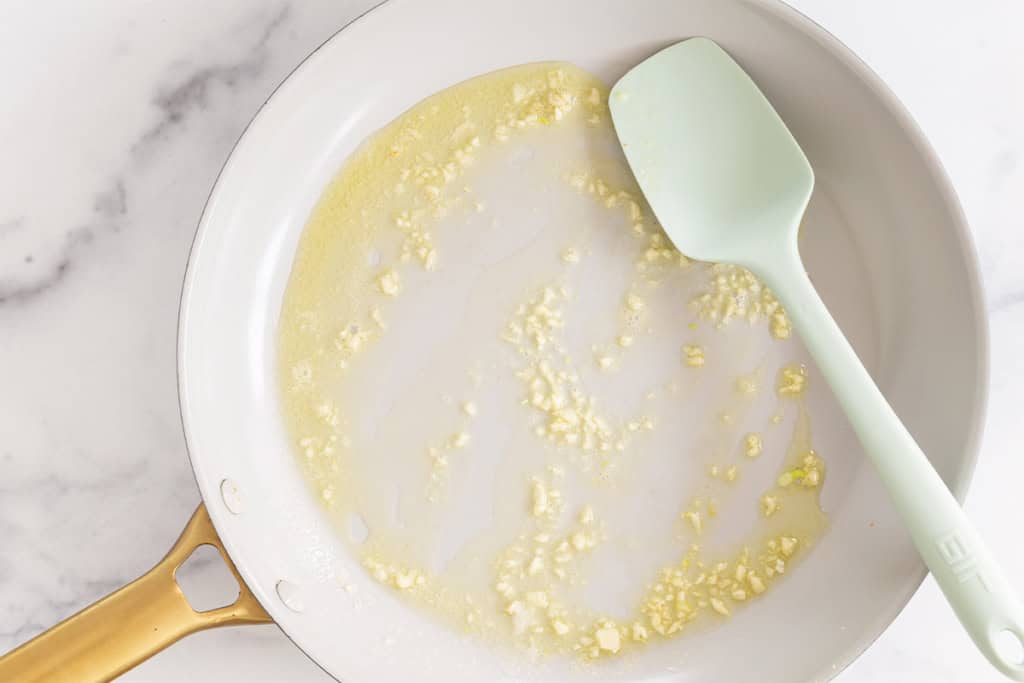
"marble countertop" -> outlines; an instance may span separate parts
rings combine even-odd
[[[162,556],[199,500],[181,435],[175,388],[175,328],[181,280],[197,220],[220,165],[257,107],[302,58],[375,0],[57,0],[35,3],[7,0],[0,9],[0,70],[6,93],[0,99],[0,650],[5,651],[143,572]],[[834,33],[876,69],[917,118],[950,173],[974,232],[986,284],[992,335],[991,401],[981,459],[966,508],[1012,577],[1024,577],[1018,492],[1024,477],[1024,439],[1020,435],[1024,385],[1024,54],[1018,33],[1024,22],[1024,5],[1013,0],[980,0],[970,5],[949,0],[858,0],[795,0],[793,4]],[[930,578],[890,629],[837,681],[866,683],[895,681],[972,682],[1000,680],[976,652]],[[210,631],[189,638],[124,676],[127,681],[328,681],[327,677],[273,626]]]

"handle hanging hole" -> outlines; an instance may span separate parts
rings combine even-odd
[[[175,571],[175,579],[193,610],[202,613],[232,604],[239,598],[240,586],[224,561],[218,549],[214,545],[202,544],[197,547]]]
[[[1004,660],[1016,665],[1024,665],[1024,640],[1022,636],[1011,630],[1005,629],[998,633],[996,636],[994,645],[997,652]]]

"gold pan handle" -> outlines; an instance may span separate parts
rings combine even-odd
[[[16,681],[20,683],[51,682],[81,683],[112,680],[185,636],[202,630],[223,626],[272,622],[245,584],[221,543],[204,505],[200,504],[177,541],[165,557],[146,574],[67,619],[0,658],[0,681]],[[201,544],[215,546],[238,583],[240,593],[234,604],[204,612],[197,612],[191,607],[176,581],[175,572]]]

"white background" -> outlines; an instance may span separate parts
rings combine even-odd
[[[54,0],[0,2],[0,367],[0,653],[7,650],[151,567],[164,553],[199,500],[185,454],[176,404],[174,347],[177,301],[190,242],[206,196],[227,153],[258,105],[305,55],[373,2],[367,0]],[[979,467],[967,509],[1018,586],[1024,589],[1020,494],[1024,473],[1021,409],[1024,404],[1024,132],[1024,5],[1016,0],[984,0],[968,3],[945,0],[801,0],[792,3],[835,34],[879,72],[918,120],[949,171],[974,231],[985,279],[992,334],[991,404]],[[843,683],[911,681],[996,682],[929,579],[897,621],[867,653],[837,679]],[[192,636],[124,677],[132,681],[329,681],[273,626],[215,631]]]

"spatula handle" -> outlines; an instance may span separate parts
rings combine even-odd
[[[801,263],[795,247],[779,258],[763,259],[763,265],[747,264],[776,294],[819,369],[839,401],[904,520],[921,555],[975,643],[996,668],[1014,680],[1024,681],[1024,662],[1013,660],[1013,655],[997,643],[1010,633],[1024,644],[1024,607],[1014,594],[1008,582],[952,494],[881,393],[817,293]]]

